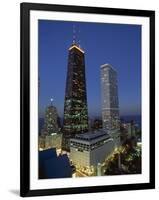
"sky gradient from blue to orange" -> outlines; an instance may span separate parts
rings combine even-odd
[[[120,115],[141,115],[141,25],[109,24],[97,23],[75,22],[70,22],[46,20],[39,20],[39,44],[38,48],[39,54],[39,76],[40,80],[39,103],[39,112],[42,117],[46,106],[50,104],[50,98],[54,98],[54,104],[57,108],[59,115],[63,117],[64,98],[65,92],[66,77],[68,57],[68,49],[72,43],[73,37],[73,25],[76,25],[77,38],[80,39],[80,43],[85,52],[85,65],[86,75],[87,97],[89,117],[96,116],[101,116],[101,105],[100,70],[100,65],[107,63],[111,64],[116,70],[118,74],[118,87],[119,99]]]

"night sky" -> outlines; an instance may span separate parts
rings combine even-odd
[[[135,25],[111,24],[101,23],[71,22],[44,20],[39,20],[39,79],[40,77],[39,109],[40,117],[42,117],[46,106],[50,104],[50,98],[54,98],[54,104],[57,108],[59,116],[63,117],[63,112],[66,78],[68,55],[68,49],[72,43],[73,37],[73,27],[75,24],[77,34],[76,38],[80,41],[81,47],[85,52],[86,86],[87,84],[87,97],[89,117],[97,116],[101,116],[101,101],[100,78],[100,65],[107,63],[111,64],[116,70],[118,74],[118,87],[119,97],[120,115],[141,115],[141,25]]]

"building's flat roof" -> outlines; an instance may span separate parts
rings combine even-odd
[[[91,131],[86,133],[78,134],[75,136],[75,139],[77,139],[89,141],[94,140],[101,137],[105,136],[110,137],[108,133],[105,131],[101,129],[102,130],[99,130],[92,132]]]
[[[110,68],[114,71],[116,72],[116,71],[113,66],[107,63],[100,66],[101,69],[106,68]]]
[[[44,165],[43,169],[45,176],[45,178],[65,178],[69,177],[68,178],[72,176],[72,171],[69,161],[68,157],[65,153],[64,155],[59,156],[56,158],[52,157],[54,158],[49,159],[44,161]]]

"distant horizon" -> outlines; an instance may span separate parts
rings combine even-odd
[[[143,115],[139,114],[134,114],[136,115],[120,115],[119,118],[121,119],[123,117],[140,117]],[[102,120],[102,116],[96,115],[93,116],[89,117],[91,116],[87,116],[91,119],[92,118],[101,118]],[[45,116],[40,116],[39,119],[45,118]],[[59,118],[63,119],[63,116],[59,116],[59,114],[58,117],[61,117]]]
[[[73,27],[74,23],[80,30],[79,37],[81,42],[80,43],[85,52],[86,83],[87,92],[88,116],[101,116],[100,66],[105,63],[110,63],[117,72],[118,78],[119,108],[120,116],[130,116],[141,115],[141,25],[115,24],[94,23],[82,22],[70,22],[46,20],[39,20],[39,76],[40,80],[39,101],[39,117],[44,117],[45,109],[50,103],[50,98],[54,99],[53,105],[57,108],[58,115],[63,118],[66,77],[68,57],[68,49],[72,43],[73,35]]]

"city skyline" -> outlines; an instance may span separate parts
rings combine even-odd
[[[140,78],[141,72],[141,27],[138,25],[122,25],[112,24],[68,22],[63,22],[40,20],[39,23],[39,66],[40,88],[39,115],[43,116],[45,108],[49,103],[50,98],[54,97],[54,105],[57,109],[58,114],[63,118],[64,104],[65,86],[67,65],[68,49],[72,42],[73,38],[73,25],[76,24],[80,31],[78,34],[80,39],[80,43],[85,52],[86,72],[86,83],[88,100],[88,108],[89,116],[101,115],[101,105],[100,82],[100,65],[103,63],[111,63],[118,72],[119,96],[120,115],[141,115],[141,82]],[[95,42],[95,35],[94,30],[98,36]],[[127,53],[127,57],[124,58],[124,54]],[[125,66],[129,66],[126,69]],[[134,65],[134,67],[130,66]]]

